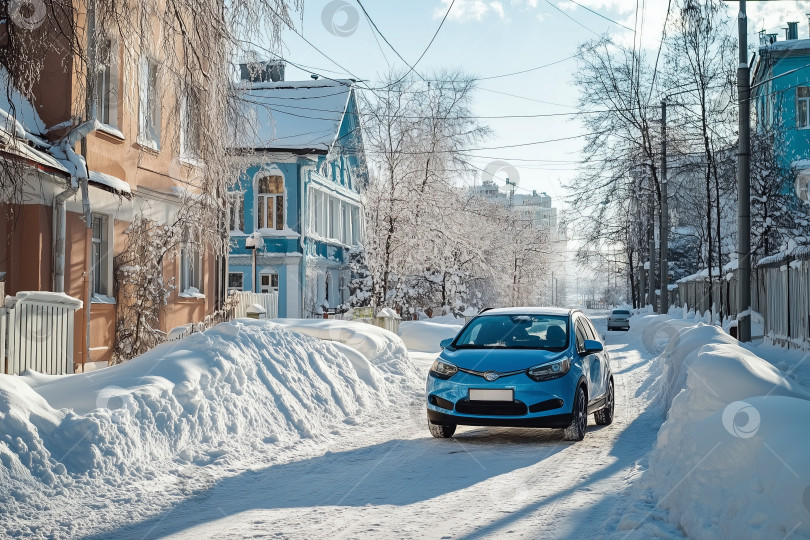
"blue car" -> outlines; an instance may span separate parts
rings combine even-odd
[[[506,308],[485,310],[466,324],[456,337],[442,342],[443,350],[431,367],[427,380],[426,394],[428,423],[431,434],[438,438],[452,437],[458,425],[563,428],[565,439],[578,441],[584,439],[589,415],[593,413],[597,424],[607,425],[612,423],[615,403],[614,382],[607,353],[591,321],[581,311],[556,308]]]

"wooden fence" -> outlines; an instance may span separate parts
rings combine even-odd
[[[242,318],[246,317],[246,312],[248,307],[253,304],[259,304],[267,311],[266,316],[267,319],[278,318],[278,293],[255,293],[248,291],[243,291],[239,292],[233,292],[231,297],[234,301],[235,310],[234,313],[234,318]]]
[[[803,253],[792,257],[787,255],[765,259],[752,269],[751,304],[754,311],[762,315],[764,320],[763,333],[779,345],[810,345],[810,253]],[[716,313],[733,319],[737,317],[737,287],[738,269],[725,270],[723,277],[713,276],[711,284],[703,272],[679,281],[680,305],[702,313],[712,310]],[[709,290],[713,293],[709,302]]]

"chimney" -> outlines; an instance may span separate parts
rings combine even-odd
[[[249,62],[240,64],[240,77],[243,82],[280,82],[284,81],[285,63],[282,61],[268,61],[264,62]]]
[[[786,40],[798,40],[798,22],[788,22],[787,24],[788,26],[786,30]]]

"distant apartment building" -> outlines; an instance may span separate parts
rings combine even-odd
[[[492,180],[484,180],[482,184],[471,187],[470,193],[490,201],[506,206],[511,206],[514,212],[531,221],[537,229],[549,232],[552,237],[557,238],[564,235],[564,229],[558,219],[558,209],[552,206],[552,197],[545,193],[534,190],[529,194],[519,193],[507,193]]]

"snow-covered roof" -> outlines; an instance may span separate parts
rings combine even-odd
[[[789,51],[802,50],[806,49],[810,50],[810,39],[795,39],[793,40],[789,40],[777,41],[765,47],[760,48],[761,51]]]
[[[123,180],[114,176],[94,171],[89,171],[89,181],[98,185],[106,187],[115,192],[127,195],[131,195],[130,185]]]
[[[314,149],[326,151],[336,138],[349,101],[353,82],[347,80],[314,80],[308,81],[245,83],[241,88],[241,99],[248,121],[236,146],[243,148],[262,149],[266,148],[295,150]]]
[[[26,132],[40,136],[44,135],[46,130],[45,125],[39,116],[34,107],[13,85],[9,85],[9,75],[5,68],[0,66],[0,97],[0,108],[14,118],[22,127]]]

